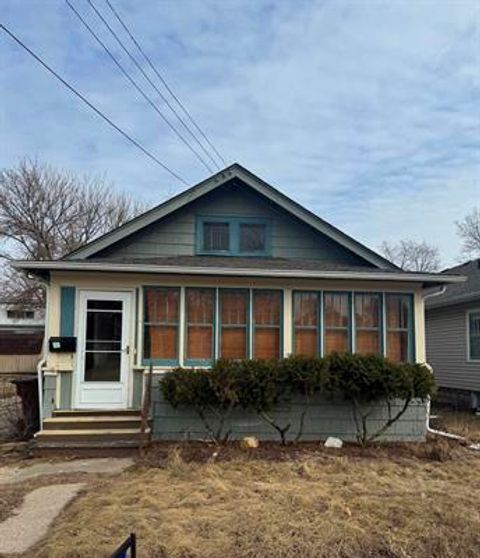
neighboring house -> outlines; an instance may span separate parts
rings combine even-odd
[[[427,360],[432,365],[437,383],[440,387],[439,400],[446,402],[450,402],[458,406],[476,409],[480,409],[480,258],[449,269],[445,273],[461,274],[468,278],[465,283],[447,285],[438,295],[433,295],[426,300],[426,334]]]
[[[99,419],[102,413],[114,417],[135,436],[148,368],[152,364],[156,374],[176,366],[209,366],[216,358],[273,358],[292,354],[323,355],[332,351],[377,352],[397,361],[425,361],[423,296],[426,288],[462,280],[454,276],[405,272],[295,202],[238,164],[233,165],[58,261],[16,262],[16,267],[39,277],[48,285],[47,334],[51,344],[43,366],[43,428],[37,439],[53,444],[55,440],[95,440],[111,431],[114,421]],[[158,439],[181,439],[206,435],[196,417],[187,411],[172,408],[163,400],[156,379],[153,384],[153,436]],[[319,439],[331,434],[354,439],[354,425],[349,407],[341,400],[316,406],[305,427],[305,439]],[[426,406],[417,401],[387,435],[389,439],[416,440],[425,438]],[[249,434],[272,439],[275,435],[255,417],[240,413],[231,420],[234,437]],[[284,403],[278,412],[298,416],[300,409]],[[101,423],[105,431],[93,437],[91,429]],[[72,425],[67,437],[68,419]]]
[[[42,346],[44,327],[44,310],[37,307],[25,305],[19,305],[12,301],[2,300],[0,304],[0,374],[13,374],[29,372],[35,372]]]

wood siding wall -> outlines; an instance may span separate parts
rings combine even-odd
[[[309,441],[325,440],[329,436],[335,436],[347,441],[356,441],[356,430],[351,407],[346,401],[327,400],[316,396],[309,405],[305,418],[302,440]],[[153,437],[157,440],[183,440],[208,439],[208,435],[202,422],[192,409],[184,408],[173,409],[164,399],[155,376],[152,392]],[[426,440],[426,403],[416,399],[410,405],[406,412],[380,439],[386,441],[417,442]],[[278,433],[255,413],[236,409],[228,419],[225,431],[231,430],[231,439],[239,439],[245,436],[255,436],[262,440],[278,440]],[[294,399],[280,404],[271,413],[280,424],[292,424],[286,436],[291,440],[295,438],[299,428],[301,414],[305,409],[304,401]],[[387,420],[387,409],[385,405],[374,405],[368,422],[372,432],[378,430]],[[391,410],[394,414],[401,402],[397,401]],[[209,417],[211,424],[215,424],[215,417]]]
[[[426,310],[426,345],[427,361],[432,365],[437,383],[441,387],[469,390],[480,392],[480,362],[469,362],[467,356],[467,343],[466,312],[471,309],[480,307],[480,301],[476,303],[454,305],[447,307]]]
[[[367,262],[322,234],[316,231],[274,205],[260,195],[252,192],[247,186],[228,185],[205,196],[157,224],[152,225],[133,236],[113,246],[96,256],[109,259],[124,258],[187,256],[195,255],[195,233],[197,216],[241,216],[268,219],[272,222],[272,256],[283,258],[316,259],[355,265],[369,265]]]

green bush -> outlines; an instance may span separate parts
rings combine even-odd
[[[272,413],[279,403],[290,400],[293,396],[303,398],[305,405],[301,414],[296,440],[301,439],[305,415],[312,397],[318,393],[331,398],[339,397],[350,402],[356,427],[358,441],[364,445],[378,438],[404,414],[413,398],[425,399],[434,393],[434,378],[425,366],[419,364],[395,363],[377,355],[339,354],[334,353],[324,358],[310,358],[295,356],[277,360],[243,360],[239,361],[219,360],[209,369],[177,369],[166,373],[160,381],[164,397],[173,407],[184,406],[194,408],[204,423],[209,434],[216,442],[225,441],[230,434],[223,431],[226,419],[232,410],[237,407],[255,412],[279,434],[282,443],[286,443],[286,436],[292,424],[279,424]],[[389,416],[378,430],[371,432],[369,419],[376,404],[384,402]],[[216,429],[210,422],[211,415],[216,418]],[[402,403],[394,409],[394,403],[398,401]]]

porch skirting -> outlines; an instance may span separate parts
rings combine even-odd
[[[356,429],[350,404],[340,400],[334,401],[317,397],[310,402],[305,416],[302,441],[317,441],[324,440],[329,436],[335,436],[347,441],[356,441]],[[158,385],[154,383],[152,397],[153,438],[157,440],[173,440],[178,441],[208,439],[208,435],[201,420],[193,409],[183,408],[174,409],[164,398]],[[387,441],[418,442],[426,439],[426,403],[415,399],[404,414],[385,434],[380,440]],[[255,436],[261,440],[279,441],[278,433],[255,413],[235,409],[225,423],[225,431],[231,430],[230,439],[240,439],[245,436]],[[305,408],[303,402],[299,398],[283,403],[271,414],[282,427],[291,423],[287,436],[289,440],[295,439],[299,428],[301,415]],[[368,422],[372,433],[377,430],[385,423],[387,416],[386,405],[375,405]],[[392,409],[393,414],[398,412],[402,402],[398,401]],[[215,417],[209,417],[211,424],[216,425]]]

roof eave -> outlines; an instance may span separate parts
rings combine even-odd
[[[253,277],[331,279],[379,281],[414,282],[430,287],[439,285],[464,282],[466,277],[441,274],[429,274],[408,272],[376,271],[365,272],[361,271],[321,270],[237,268],[217,267],[175,266],[168,266],[141,264],[133,264],[79,261],[72,260],[68,261],[15,261],[12,266],[21,271],[39,274],[55,271],[130,273],[185,275]]]

